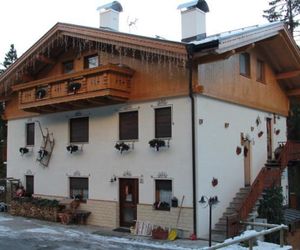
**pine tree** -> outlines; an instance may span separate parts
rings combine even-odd
[[[300,0],[273,0],[269,2],[269,4],[270,8],[268,10],[264,10],[265,15],[264,13],[263,17],[267,18],[270,22],[278,21],[282,21],[286,23],[290,32],[295,39],[295,40],[299,37],[299,33],[300,32],[295,29],[300,26]]]
[[[268,223],[273,224],[279,224],[279,225],[284,223],[283,204],[283,199],[282,188],[281,186],[277,187],[275,186],[271,188],[269,188],[264,191],[263,198],[260,202],[258,210],[258,213],[260,218],[266,218]],[[279,243],[279,239],[280,239],[279,233],[273,233],[265,236],[266,240],[267,241],[275,243]]]
[[[5,58],[3,63],[1,64],[3,65],[5,69],[0,69],[0,74],[4,72],[5,70],[6,69],[13,63],[17,60],[17,52],[14,46],[14,44],[11,44],[10,46],[10,50],[5,54]]]

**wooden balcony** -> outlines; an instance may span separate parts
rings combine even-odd
[[[17,91],[19,96],[19,108],[25,111],[31,112],[46,113],[58,112],[63,111],[115,104],[125,102],[129,99],[130,91],[130,83],[134,72],[130,68],[110,64],[91,69],[88,69],[78,72],[66,74],[59,76],[47,78],[14,86],[12,91]]]

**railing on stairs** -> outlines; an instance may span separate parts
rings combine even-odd
[[[300,142],[294,141],[288,141],[285,143],[281,143],[278,149],[275,151],[275,156],[277,152],[277,160],[279,168],[275,168],[263,167],[256,178],[252,185],[249,193],[246,197],[241,206],[238,210],[238,214],[241,220],[245,220],[253,208],[256,202],[262,193],[265,188],[268,188],[275,184],[280,184],[280,179],[281,173],[287,166],[289,161],[296,160],[300,159]]]
[[[299,141],[295,141],[289,140],[285,143],[279,143],[279,148],[275,150],[279,150],[278,155],[278,159],[277,159],[280,164],[281,170],[284,170],[287,165],[288,165],[289,161],[291,161],[300,160],[300,143]],[[275,155],[276,157],[276,153],[275,151]]]

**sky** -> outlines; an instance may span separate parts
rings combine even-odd
[[[0,10],[0,22],[1,26],[0,45],[0,62],[3,62],[5,54],[9,51],[10,44],[14,44],[19,57],[58,22],[75,24],[92,27],[99,27],[99,13],[96,8],[111,1],[107,0],[10,0],[7,1],[1,1]],[[180,12],[177,8],[179,4],[191,1],[189,0],[118,0],[123,7],[123,11],[120,15],[120,31],[135,34],[153,37],[158,36],[171,40],[180,41],[181,37],[181,27]],[[209,35],[253,25],[267,23],[267,19],[263,18],[263,10],[268,9],[268,0],[206,0],[210,9],[206,19],[207,33]],[[129,23],[137,19],[136,24],[129,29]]]

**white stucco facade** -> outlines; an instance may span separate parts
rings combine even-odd
[[[197,119],[196,123],[197,167],[197,193],[199,202],[202,195],[211,196],[218,196],[220,202],[213,209],[213,225],[218,221],[240,188],[244,187],[244,157],[243,150],[238,156],[236,152],[237,147],[244,148],[241,144],[241,133],[251,141],[250,157],[251,165],[251,183],[252,183],[267,160],[267,136],[266,118],[272,119],[272,150],[274,151],[277,147],[279,142],[286,141],[286,118],[278,115],[249,108],[203,96],[196,97],[196,114]],[[198,202],[197,213],[198,217],[197,226],[199,236],[207,235],[208,229],[208,208],[203,209]],[[213,187],[211,182],[213,178],[218,178],[218,185]],[[263,135],[259,138],[258,133],[262,131]],[[277,136],[274,131],[281,130]],[[256,124],[257,119],[261,122]]]
[[[93,200],[118,202],[119,196],[119,186],[118,181],[111,183],[110,181],[113,176],[119,177],[139,178],[139,204],[145,204],[152,205],[155,201],[155,179],[172,179],[172,195],[180,199],[185,196],[183,207],[192,208],[192,176],[191,125],[190,99],[186,97],[125,105],[116,105],[85,110],[42,115],[28,119],[9,120],[8,125],[8,160],[7,177],[19,178],[25,185],[25,175],[34,175],[34,194],[53,197],[69,197],[69,177],[89,177],[89,199]],[[39,121],[46,134],[46,127],[55,139],[55,146],[48,167],[43,167],[36,161],[42,141],[42,136],[37,122],[35,128],[35,144],[26,155],[21,156],[19,148],[25,146],[26,135],[25,130],[26,123]],[[131,111],[138,110],[139,129],[139,139],[134,142],[134,149],[122,154],[114,148],[119,136],[119,112]],[[172,106],[172,136],[169,147],[163,148],[157,152],[149,146],[149,141],[154,138],[154,108]],[[89,142],[82,145],[84,150],[71,154],[65,148],[69,143],[69,119],[75,117],[89,117]]]

